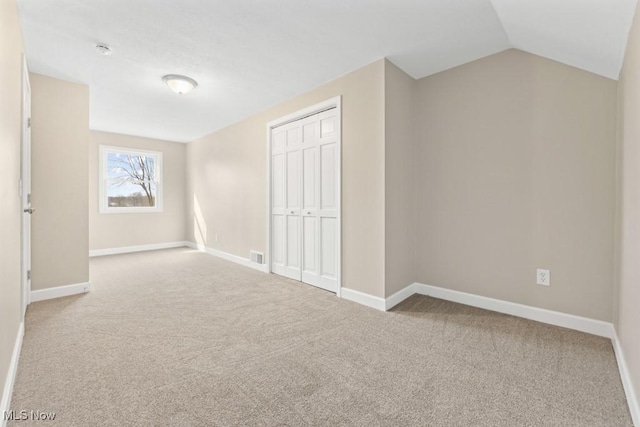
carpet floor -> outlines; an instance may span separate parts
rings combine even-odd
[[[15,410],[55,412],[55,422],[12,422],[8,425],[124,426],[632,426],[610,340],[582,333],[423,296],[413,296],[386,314],[336,297],[332,294],[279,276],[260,273],[187,248],[94,258],[91,260],[92,293],[34,303],[28,307],[24,340],[11,407]]]

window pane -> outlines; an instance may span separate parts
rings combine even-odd
[[[107,162],[106,179],[134,179],[142,181],[155,181],[155,158],[152,156],[128,154],[127,153],[109,152],[107,155]]]
[[[149,181],[142,181],[133,179],[119,178],[107,180],[107,190],[108,206],[113,208],[124,207],[154,207],[156,204],[156,183]]]

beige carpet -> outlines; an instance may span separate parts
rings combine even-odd
[[[16,422],[9,425],[116,426],[308,426],[631,426],[631,422],[610,340],[422,296],[414,296],[387,314],[336,298],[331,294],[300,283],[250,270],[186,248],[91,259],[91,278],[94,290],[89,294],[35,303],[29,307],[23,348],[11,409],[56,412],[56,422]]]

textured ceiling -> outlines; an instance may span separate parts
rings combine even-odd
[[[280,0],[273,2],[261,0],[18,0],[30,71],[90,85],[91,90],[91,129],[185,142],[191,141],[386,56],[416,79],[514,47],[615,79],[619,73],[636,0]],[[200,86],[189,95],[179,96],[169,91],[161,80],[164,74],[185,74],[197,80]],[[107,57],[96,54],[96,43],[107,43],[114,53]]]

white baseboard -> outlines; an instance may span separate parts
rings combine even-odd
[[[252,262],[248,259],[219,250],[207,247],[203,245],[198,244],[191,242],[185,242],[186,246],[209,254],[228,261],[236,263],[245,267],[251,268],[265,273],[269,273],[267,265],[263,264],[259,264]]]
[[[347,288],[342,288],[342,297],[349,300],[380,310],[385,311],[390,309],[414,294],[426,295],[445,300],[528,319],[613,339],[616,332],[612,323],[549,310],[481,296],[419,283],[413,283],[385,299],[377,297]]]
[[[602,321],[545,309],[476,295],[429,285],[416,283],[412,285],[416,293],[489,310],[571,329],[607,338],[614,338],[615,331],[612,323]]]
[[[11,360],[7,374],[7,377],[4,384],[2,397],[0,403],[0,426],[5,427],[7,422],[4,418],[5,412],[10,410],[10,406],[17,370],[22,344],[24,333],[24,323],[21,321],[14,345]]]
[[[180,247],[184,247],[188,246],[187,242],[183,241],[179,241],[175,242],[171,242],[144,245],[132,246],[105,249],[89,250],[89,256],[92,257],[120,254],[156,250],[174,248]]]
[[[386,304],[384,298],[377,297],[351,289],[342,287],[340,297],[378,310],[385,311]]]
[[[630,373],[617,333],[615,333],[612,342],[617,361],[618,366],[623,386],[626,396],[633,423],[636,426],[640,426],[640,403],[636,394],[632,379]]]
[[[417,293],[417,284],[416,283],[409,285],[391,296],[385,299],[385,310],[389,310],[395,306],[416,293]]]
[[[39,301],[62,297],[89,292],[91,289],[91,282],[85,282],[81,283],[38,290],[32,290],[30,294],[30,301],[31,303]]]

